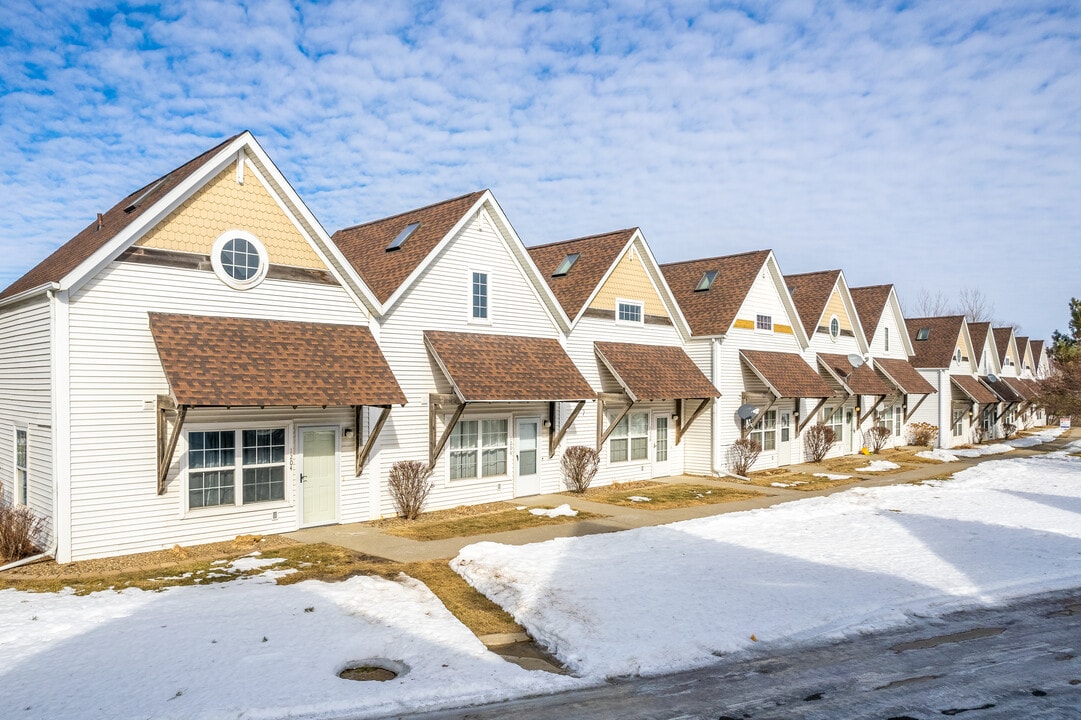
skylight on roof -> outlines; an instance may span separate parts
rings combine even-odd
[[[715,270],[709,270],[704,273],[696,287],[694,292],[708,291],[711,287],[719,272]]]
[[[403,244],[419,227],[421,223],[420,222],[416,222],[410,224],[403,228],[390,244],[384,249],[388,252],[398,250]]]
[[[555,271],[552,273],[552,277],[556,277],[565,276],[578,259],[580,255],[577,253],[567,254]]]
[[[930,327],[923,327],[918,330],[916,336],[916,340],[920,341],[929,339]]]

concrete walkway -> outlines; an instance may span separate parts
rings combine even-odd
[[[357,523],[309,528],[289,533],[285,537],[307,543],[329,543],[369,555],[400,562],[409,562],[453,558],[464,546],[483,541],[520,545],[553,539],[619,531],[771,506],[795,500],[841,492],[856,487],[871,487],[901,484],[951,475],[985,461],[1039,455],[1060,449],[1081,436],[1081,428],[1074,428],[1051,442],[1031,448],[1018,448],[1006,454],[962,459],[956,462],[930,464],[902,472],[877,476],[858,482],[818,491],[802,491],[785,488],[761,488],[737,481],[694,476],[677,476],[654,480],[669,483],[687,483],[745,490],[752,488],[764,492],[761,496],[741,501],[662,510],[650,510],[589,501],[572,494],[540,495],[514,499],[508,503],[529,507],[554,507],[565,503],[577,510],[605,516],[583,521],[542,526],[504,532],[432,541],[420,541],[389,535],[366,523]],[[821,466],[808,464],[791,466],[797,472],[821,472]]]

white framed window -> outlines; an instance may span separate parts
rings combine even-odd
[[[225,506],[236,506],[285,500],[286,427],[189,430],[187,434],[187,500],[189,509]]]
[[[889,344],[890,340],[889,333],[889,327],[885,327],[884,330],[885,333],[884,338],[884,347],[885,351],[889,352]]]
[[[255,287],[265,278],[269,268],[268,254],[265,247],[259,239],[250,232],[234,229],[221,234],[216,240],[212,248],[211,259],[212,268],[221,281],[233,289],[244,290]]]
[[[956,348],[954,356],[954,360],[956,363],[960,363],[962,359],[962,352],[960,348]]]
[[[21,505],[28,505],[28,431],[23,428],[15,428],[14,464],[15,474],[15,503]]]
[[[624,416],[615,427],[610,436],[609,443],[609,462],[643,461],[649,458],[649,412],[632,412]]]
[[[763,451],[772,451],[776,449],[777,435],[776,431],[777,421],[777,410],[769,410],[755,424],[749,434],[749,438],[758,442]]]
[[[963,430],[965,410],[954,409],[952,413],[952,437],[961,437],[963,434]]]
[[[509,418],[484,418],[459,421],[452,432],[449,441],[449,476],[450,480],[502,477],[508,475],[509,435]]]
[[[829,325],[829,334],[832,341],[836,342],[839,337],[841,328],[838,317],[835,315],[830,318]]]
[[[892,433],[896,439],[902,437],[904,415],[903,414],[903,408],[899,405],[895,405],[893,408],[892,423]]]
[[[834,430],[836,442],[841,442],[843,435],[845,411],[842,409],[837,412],[826,422],[826,426]],[[822,415],[828,414],[825,410]]]
[[[772,331],[773,329],[772,315],[757,314],[756,317],[755,330]]]
[[[489,273],[481,271],[471,271],[471,320],[476,321],[490,320],[490,278]]]
[[[617,300],[616,317],[617,322],[638,324],[642,324],[644,320],[644,312],[643,303],[634,301],[624,300]]]

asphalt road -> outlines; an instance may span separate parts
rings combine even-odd
[[[1081,720],[1081,591],[1030,597],[1001,608],[967,611],[918,623],[906,628],[825,645],[765,647],[719,659],[715,666],[667,676],[619,679],[593,689],[418,716],[430,720],[510,718],[517,720],[564,718],[690,720],[769,719],[832,720],[850,718],[877,720],[928,719],[961,716],[966,720],[1005,718],[1012,720]]]

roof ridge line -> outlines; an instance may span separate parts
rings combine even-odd
[[[486,188],[481,190],[468,193],[452,198],[431,203],[422,207],[414,208],[391,215],[375,219],[365,222],[341,228],[335,231],[334,234],[369,226],[374,224],[383,222],[407,215],[427,210],[461,200],[474,195],[481,195],[490,190]]]

